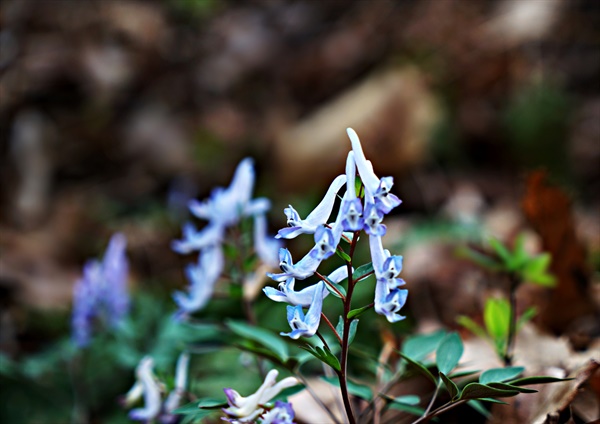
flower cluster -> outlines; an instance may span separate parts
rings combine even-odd
[[[73,338],[78,347],[85,347],[90,343],[94,325],[98,322],[102,321],[112,327],[116,326],[124,317],[127,313],[129,308],[129,295],[127,290],[128,268],[128,261],[126,255],[126,237],[122,234],[114,234],[110,241],[102,261],[91,260],[86,263],[83,270],[83,276],[76,283],[74,287],[73,300],[72,329]]]
[[[171,392],[167,395],[163,402],[163,395],[165,391],[165,386],[153,372],[154,362],[152,358],[148,356],[144,357],[140,362],[136,370],[136,381],[132,387],[124,397],[123,401],[124,407],[130,407],[143,397],[144,401],[144,407],[132,409],[129,413],[129,416],[132,420],[150,422],[156,419],[162,424],[172,424],[178,421],[178,416],[173,413],[180,405],[186,389],[188,372],[189,358],[189,354],[184,352],[180,356],[177,362],[175,377],[175,386]]]
[[[255,393],[247,397],[243,397],[236,391],[230,388],[224,389],[229,407],[223,410],[227,417],[222,419],[234,423],[251,423],[258,422],[264,424],[291,424],[294,417],[294,413],[291,404],[277,401],[274,408],[265,413],[265,405],[283,390],[298,384],[298,380],[294,377],[288,377],[277,383],[276,380],[278,374],[278,370],[271,370],[267,375],[263,383]]]
[[[345,174],[340,175],[334,179],[322,200],[306,218],[302,219],[299,214],[291,205],[284,210],[287,220],[288,227],[280,230],[276,237],[290,239],[302,234],[313,234],[315,246],[298,262],[294,263],[290,252],[282,247],[279,252],[279,265],[282,272],[267,274],[274,280],[280,282],[279,291],[269,287],[264,289],[266,295],[273,300],[291,304],[287,308],[287,318],[292,331],[284,334],[292,338],[309,337],[315,334],[319,324],[323,299],[328,293],[325,283],[321,282],[297,292],[294,288],[295,279],[303,280],[315,274],[321,262],[334,254],[345,232],[353,232],[348,237],[358,236],[358,232],[363,230],[368,234],[374,272],[377,280],[375,292],[374,306],[377,313],[385,316],[389,322],[396,322],[404,318],[398,313],[406,301],[407,291],[399,288],[405,282],[398,276],[402,268],[402,257],[391,255],[389,251],[383,249],[381,238],[386,232],[386,226],[382,223],[384,216],[401,203],[400,199],[389,191],[393,184],[393,177],[378,178],[375,173],[371,162],[366,159],[359,139],[354,130],[348,128],[347,132],[352,144],[352,148],[347,157]],[[328,223],[338,192],[346,186],[336,219],[333,223]],[[336,283],[348,277],[347,267],[342,267],[328,277],[329,281]],[[357,170],[364,188],[364,195],[357,195],[355,183]],[[308,306],[307,314],[302,310]]]
[[[281,243],[267,235],[266,213],[270,207],[270,201],[265,198],[252,199],[255,175],[252,159],[246,157],[238,166],[229,187],[225,188],[220,187],[213,190],[208,200],[202,201],[193,200],[189,202],[189,208],[193,215],[208,222],[206,226],[199,231],[190,223],[184,226],[182,240],[174,241],[172,246],[175,251],[182,254],[199,251],[198,263],[189,265],[186,269],[186,275],[190,283],[187,292],[174,292],[174,299],[178,306],[180,315],[185,315],[201,310],[211,297],[216,283],[225,266],[223,247],[227,229],[237,224],[243,217],[252,217],[254,222],[254,249],[258,257],[265,263],[273,266],[277,266],[277,252]]]

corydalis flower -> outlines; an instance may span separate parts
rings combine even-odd
[[[339,175],[333,181],[321,202],[315,208],[305,219],[301,219],[297,211],[291,205],[283,211],[287,218],[287,223],[288,227],[280,230],[275,238],[282,238],[291,239],[301,234],[313,234],[317,229],[326,223],[332,211],[337,193],[346,182],[346,175]]]
[[[219,187],[213,190],[209,199],[202,201],[193,200],[189,202],[190,211],[197,217],[208,221],[205,227],[200,230],[188,223],[183,227],[183,239],[173,241],[172,247],[177,253],[186,254],[196,251],[200,251],[198,264],[187,266],[186,275],[190,283],[187,292],[176,292],[173,296],[179,308],[175,317],[180,318],[201,310],[211,298],[216,284],[225,266],[222,248],[227,228],[237,224],[243,217],[252,217],[254,221],[254,251],[263,263],[273,267],[277,265],[277,253],[280,246],[280,242],[267,234],[267,223],[265,214],[271,206],[267,198],[252,199],[255,175],[252,159],[246,157],[237,167],[230,185],[226,188]]]
[[[322,261],[315,252],[319,247],[315,247],[306,255],[298,263],[294,264],[291,254],[287,248],[281,248],[279,252],[279,265],[282,272],[277,274],[273,273],[267,273],[268,276],[276,281],[284,281],[291,277],[301,280],[305,279],[313,275]]]
[[[295,416],[292,406],[290,403],[280,401],[276,401],[274,408],[269,411],[263,415],[261,419],[260,424],[294,424],[293,420]]]
[[[325,297],[323,292],[328,291],[324,282],[319,282],[314,292],[308,311],[305,316],[301,305],[287,307],[287,319],[292,331],[289,333],[281,333],[281,335],[288,336],[293,339],[297,339],[301,337],[312,337],[318,329],[322,310],[323,298]]]
[[[110,241],[102,262],[95,260],[88,261],[84,267],[82,278],[77,281],[74,288],[72,324],[74,340],[79,347],[86,347],[91,340],[94,324],[99,321],[104,321],[110,326],[115,326],[119,324],[127,313],[129,306],[129,296],[127,290],[128,264],[125,252],[126,246],[125,236],[121,234],[114,234]]]
[[[179,315],[192,313],[203,308],[211,297],[216,283],[224,267],[224,259],[222,247],[218,245],[205,248],[201,253],[197,264],[189,265],[186,269],[186,274],[190,283],[188,290],[188,294],[180,291],[174,293],[173,297],[179,308]]]
[[[254,422],[256,418],[264,412],[262,405],[266,404],[283,390],[298,384],[298,380],[294,377],[288,377],[276,383],[276,379],[278,374],[278,370],[271,370],[267,375],[264,382],[255,393],[247,397],[243,397],[236,391],[230,388],[224,389],[229,407],[222,410],[227,416],[226,421],[246,423]]]
[[[279,290],[269,287],[264,288],[263,290],[270,299],[275,301],[288,303],[295,306],[298,305],[305,307],[309,306],[313,300],[315,294],[318,290],[322,293],[322,297],[325,298],[329,293],[328,289],[323,291],[319,284],[315,284],[299,291],[295,291],[295,278],[290,278],[279,284]],[[348,276],[348,269],[345,265],[340,267],[328,276],[328,280],[336,284]]]
[[[172,424],[178,421],[178,416],[173,414],[174,410],[179,407],[187,386],[188,367],[190,358],[189,353],[185,352],[180,355],[177,362],[175,377],[175,386],[163,403],[162,398],[164,386],[153,372],[154,362],[152,358],[147,356],[142,359],[136,369],[136,381],[130,390],[124,397],[123,403],[125,407],[129,407],[138,401],[143,395],[144,401],[144,406],[140,408],[135,408],[129,412],[129,417],[133,420],[150,422],[158,418],[158,421],[163,424]]]
[[[376,208],[383,214],[388,214],[394,208],[400,204],[401,200],[396,196],[390,192],[393,182],[393,177],[388,177],[378,178],[374,172],[371,162],[366,159],[358,136],[353,129],[347,127],[347,133],[351,141],[352,147],[355,157],[355,162],[366,192],[370,193],[374,197]]]
[[[384,315],[389,322],[396,322],[406,318],[398,313],[405,303],[408,294],[407,290],[398,288],[406,283],[398,276],[402,269],[402,256],[392,256],[388,250],[384,250],[382,244],[380,236],[375,236],[371,235],[369,238],[373,267],[377,281],[376,286],[374,304],[375,302],[375,311],[379,314]]]

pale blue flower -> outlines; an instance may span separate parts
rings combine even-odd
[[[319,291],[324,299],[329,294],[328,290],[322,290],[318,283],[307,287],[299,291],[295,291],[295,278],[288,278],[286,281],[279,284],[279,291],[271,287],[265,287],[263,290],[270,299],[277,302],[284,302],[293,305],[299,305],[305,307],[310,306],[316,292]],[[345,265],[338,268],[327,277],[329,281],[337,284],[348,276],[348,269]]]
[[[284,272],[276,274],[272,273],[266,273],[269,277],[276,281],[284,281],[291,277],[301,280],[305,279],[313,275],[316,271],[322,260],[315,257],[316,256],[315,251],[318,247],[314,246],[298,263],[294,264],[291,254],[287,248],[281,248],[279,252],[279,267]]]
[[[278,382],[276,380],[278,374],[278,370],[271,370],[267,375],[264,382],[255,393],[246,397],[241,396],[238,392],[230,388],[224,389],[229,407],[222,410],[228,417],[223,419],[230,422],[251,423],[265,411],[262,405],[266,404],[286,388],[292,387],[298,384],[298,380],[294,377],[288,377]]]
[[[224,264],[224,257],[222,248],[219,244],[214,246],[206,247],[200,254],[197,264],[188,265],[186,269],[186,274],[190,283],[188,290],[188,294],[180,291],[174,293],[173,297],[179,308],[179,316],[186,315],[198,311],[203,308],[210,299],[214,290],[214,286],[223,270]]]
[[[382,212],[377,208],[370,193],[366,193],[365,196],[366,204],[363,215],[364,224],[364,228],[367,234],[374,236],[381,236],[385,235],[386,231],[386,226],[382,223],[384,216]]]
[[[357,198],[355,186],[356,166],[354,156],[354,151],[349,151],[346,163],[347,190],[341,205],[341,212],[343,217],[342,222],[343,229],[346,231],[358,231],[363,229],[364,222],[363,224],[362,214],[363,210],[361,201]]]
[[[278,266],[278,252],[281,247],[281,242],[273,237],[267,234],[267,221],[264,214],[258,214],[254,216],[254,248],[256,253],[262,262],[272,267]]]
[[[403,260],[403,256],[391,255],[388,249],[383,249],[381,238],[380,236],[370,236],[369,240],[371,256],[375,275],[378,280],[383,280],[392,290],[405,284],[404,280],[398,277],[398,276],[402,270]]]
[[[173,411],[180,406],[181,402],[186,390],[188,374],[188,369],[190,357],[189,353],[185,352],[179,356],[176,367],[175,378],[175,388],[169,393],[164,403],[162,399],[163,395],[164,385],[153,372],[154,362],[152,358],[147,356],[142,359],[136,369],[136,381],[132,387],[124,397],[123,400],[124,407],[130,407],[144,397],[144,407],[134,409],[129,412],[129,417],[133,420],[143,421],[149,423],[157,419],[162,424],[173,424],[179,421],[179,416],[174,414]]]
[[[284,402],[280,401],[276,401],[274,408],[269,411],[263,415],[261,419],[260,424],[294,424],[293,420],[295,416],[291,403]]]
[[[210,198],[202,202],[195,200],[190,201],[189,206],[190,210],[196,217],[210,221],[213,225],[224,226],[230,226],[238,222],[241,217],[252,215],[259,213],[264,213],[270,208],[270,202],[266,199],[262,198],[256,199],[251,199],[253,189],[255,180],[255,173],[252,158],[246,158],[240,162],[236,169],[231,183],[228,188],[217,187],[211,193]]]
[[[388,250],[384,250],[382,244],[380,236],[370,236],[369,241],[374,272],[377,280],[375,292],[375,310],[378,314],[385,315],[389,322],[395,322],[406,318],[398,313],[405,303],[408,294],[407,290],[397,288],[405,284],[404,280],[397,277],[402,269],[402,256],[392,256]]]
[[[140,387],[144,397],[144,406],[141,408],[135,408],[129,412],[129,418],[133,420],[149,422],[156,418],[160,414],[161,408],[161,394],[159,382],[153,371],[154,362],[151,357],[145,356],[140,362],[136,370],[137,381],[126,397],[131,399],[134,393],[136,394],[140,392]]]
[[[358,136],[352,128],[347,128],[347,133],[351,141],[353,150],[355,155],[355,162],[366,192],[370,193],[375,198],[375,205],[382,214],[388,214],[394,208],[400,204],[401,200],[396,196],[390,192],[393,182],[393,177],[385,177],[380,180],[374,172],[371,162],[366,159]]]
[[[176,365],[175,378],[175,386],[166,399],[163,404],[163,411],[159,419],[162,424],[172,424],[178,422],[180,416],[172,413],[173,411],[179,407],[186,391],[187,384],[190,355],[188,352],[183,352],[179,357]]]
[[[328,218],[331,214],[335,201],[337,193],[346,182],[346,175],[340,175],[333,180],[324,197],[314,210],[303,220],[295,209],[291,205],[283,211],[287,218],[287,223],[288,227],[280,230],[276,237],[279,238],[291,239],[301,234],[312,234],[321,226],[327,223]]]
[[[281,333],[281,335],[288,336],[293,339],[297,339],[301,337],[312,337],[318,329],[322,310],[323,298],[323,291],[327,291],[327,289],[324,282],[319,282],[313,296],[313,298],[305,316],[301,305],[287,307],[287,319],[292,331],[289,333]]]
[[[111,238],[102,262],[95,260],[88,261],[84,266],[83,275],[76,283],[74,287],[72,324],[74,341],[80,348],[88,345],[91,339],[94,324],[101,320],[113,327],[121,323],[129,308],[129,295],[127,290],[128,262],[126,255],[126,240],[123,234],[115,234]]]
[[[222,242],[224,231],[224,227],[211,223],[198,232],[192,223],[186,223],[183,228],[183,240],[176,240],[172,242],[172,249],[178,253],[183,254],[187,254],[194,251],[198,251],[208,246],[213,246]]]
[[[381,279],[381,280],[378,279],[376,284],[374,304],[374,308],[377,313],[385,316],[388,321],[392,323],[405,319],[406,317],[399,314],[400,309],[404,306],[409,290],[396,288],[392,290],[385,280]]]

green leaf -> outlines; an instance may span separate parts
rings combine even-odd
[[[548,287],[554,287],[556,284],[556,278],[547,271],[552,257],[547,253],[532,258],[529,262],[527,262],[523,271],[523,279],[528,282]]]
[[[228,406],[227,402],[224,402],[221,400],[210,398],[203,398],[205,399],[196,400],[180,407],[171,412],[180,415],[194,414],[198,413],[200,408],[205,410],[214,409],[220,409]]]
[[[416,395],[404,395],[391,399],[389,399],[391,402],[400,403],[408,405],[418,405],[420,402],[420,397]]]
[[[365,400],[370,401],[373,396],[371,388],[365,385],[360,384],[352,382],[351,380],[347,379],[346,383],[347,383],[348,392],[353,395]],[[321,376],[321,379],[337,387],[341,387],[337,376],[331,376],[329,377],[325,376]]]
[[[394,398],[392,398],[385,396],[386,401],[388,402],[388,406],[393,409],[399,410],[413,415],[420,416],[424,415],[425,409],[417,406],[420,402],[420,398],[415,395],[407,395]]]
[[[504,264],[508,266],[512,259],[512,256],[508,249],[505,247],[503,243],[498,240],[494,238],[489,238],[489,244],[493,250],[504,263]]]
[[[354,339],[356,332],[359,319],[355,319],[350,322],[350,330],[349,335],[348,344],[351,344]],[[342,316],[339,316],[338,324],[336,326],[336,331],[343,340],[344,327],[343,323],[344,324]]]
[[[426,377],[435,385],[437,385],[437,380],[433,375],[424,365],[417,361],[416,361],[402,353],[399,353],[402,358],[408,362],[409,366],[413,369],[417,371]]]
[[[452,379],[468,376],[479,373],[481,371],[477,370],[463,370],[465,371],[454,372],[448,375],[448,377]]]
[[[341,371],[341,366],[336,356],[332,354],[330,350],[326,348],[324,349],[318,346],[315,347],[308,345],[304,346],[300,346],[301,349],[305,350],[321,361],[328,365],[337,371]]]
[[[249,325],[243,322],[229,320],[226,324],[229,329],[237,335],[254,341],[266,347],[274,353],[280,360],[280,361],[285,363],[289,359],[288,347],[286,343],[280,338],[268,330]]]
[[[339,249],[336,249],[335,253],[346,262],[351,262],[351,259],[349,255],[344,252],[341,248],[337,248]]]
[[[360,308],[354,309],[348,312],[348,319],[351,319],[359,316],[366,311],[374,307],[372,306],[374,305],[367,305]]]
[[[492,415],[483,405],[479,400],[472,399],[467,401],[467,404],[470,406],[486,418],[488,419],[492,417]]]
[[[477,323],[469,317],[464,315],[460,315],[456,320],[459,325],[461,325],[473,333],[473,334],[482,339],[487,339],[488,336],[485,330]]]
[[[292,396],[300,392],[306,388],[303,384],[299,384],[285,389],[281,391],[278,395],[273,398],[272,401],[280,400],[281,401],[287,401],[287,398]]]
[[[484,371],[481,375],[479,379],[479,384],[487,384],[491,382],[501,382],[516,378],[524,371],[524,367],[507,367],[503,368],[495,368]]]
[[[497,399],[486,397],[482,398],[479,398],[478,401],[483,401],[493,403],[503,404],[505,405],[509,403],[507,403]]]
[[[519,330],[526,323],[536,316],[537,312],[537,311],[536,307],[532,306],[528,308],[527,308],[518,319],[516,325],[517,330]]]
[[[346,296],[346,291],[344,287],[340,284],[338,284],[334,283],[329,280],[328,279],[326,283],[325,281],[325,286],[331,294],[338,298],[341,298],[339,294],[331,287],[334,287],[338,291],[344,296]]]
[[[459,390],[456,384],[443,373],[439,371],[439,375],[450,395],[452,400],[459,394]]]
[[[522,393],[535,393],[539,391],[532,389],[527,389],[522,387],[516,386],[509,384],[497,382],[492,382],[486,385],[488,385],[488,386],[499,389],[506,390],[516,390]]]
[[[407,338],[402,345],[402,353],[407,356],[417,361],[421,360],[436,349],[440,342],[447,334],[445,330],[439,330],[435,332],[427,334],[414,336]]]
[[[447,375],[458,365],[459,361],[462,356],[464,349],[460,336],[454,332],[447,335],[441,342],[437,348],[436,353],[436,364],[439,371]]]
[[[568,378],[564,379],[547,376],[534,376],[530,377],[527,377],[515,380],[509,381],[508,384],[515,386],[519,386],[535,384],[545,384],[572,380],[572,378]]]
[[[502,340],[506,339],[509,330],[510,312],[510,306],[507,300],[499,298],[489,298],[486,302],[484,313],[484,321],[489,335],[496,341]]]
[[[468,247],[457,248],[456,255],[466,259],[484,268],[489,270],[496,271],[501,269],[501,265],[495,260],[489,256]]]
[[[504,390],[491,387],[478,383],[470,383],[466,386],[465,386],[458,400],[477,399],[491,397],[510,397],[518,395],[520,392],[516,390]]]
[[[362,265],[357,268],[352,275],[352,279],[355,283],[371,275],[374,271],[372,262],[370,262],[370,263]]]

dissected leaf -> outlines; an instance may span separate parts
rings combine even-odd
[[[510,381],[508,383],[514,386],[519,386],[537,384],[545,384],[572,380],[572,378],[568,378],[564,379],[554,377],[546,376],[532,376]]]
[[[492,414],[486,409],[480,401],[481,400],[472,399],[467,401],[467,404],[470,406],[482,415],[488,419],[491,418]]]

